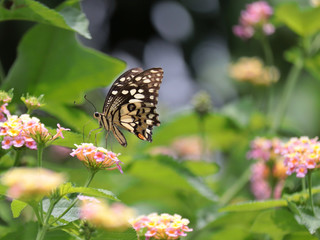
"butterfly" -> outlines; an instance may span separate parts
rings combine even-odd
[[[140,139],[152,142],[152,130],[154,126],[159,126],[160,122],[158,118],[159,115],[156,111],[158,100],[158,93],[163,76],[163,72],[162,68],[152,68],[144,71],[140,68],[133,68],[122,74],[112,85],[106,97],[103,108],[102,113],[96,112],[94,114],[94,118],[98,120],[100,128],[104,127],[107,131],[106,139],[110,131],[111,131],[119,143],[123,146],[127,146],[127,142],[123,134],[119,128],[123,128],[136,135]]]

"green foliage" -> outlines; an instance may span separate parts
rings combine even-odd
[[[79,193],[90,196],[101,198],[108,198],[110,199],[119,201],[119,199],[111,192],[104,189],[96,189],[88,187],[74,187],[70,184],[72,183],[68,183],[64,184],[59,187],[59,192],[60,196],[63,196],[69,194],[75,193]]]
[[[124,67],[124,63],[96,51],[83,47],[76,39],[73,33],[68,31],[44,25],[38,25],[33,28],[25,35],[20,44],[18,50],[18,58],[9,73],[3,86],[2,87],[6,89],[15,88],[15,95],[21,96],[24,91],[36,96],[43,94],[46,104],[43,109],[55,116],[69,126],[76,130],[81,131],[83,126],[90,118],[84,112],[74,108],[74,102],[79,103],[83,101],[84,92],[99,87],[106,86]]]
[[[30,222],[22,224],[21,224],[14,226],[12,226],[11,231],[7,232],[7,234],[6,234],[0,238],[2,240],[14,239],[21,240],[27,240],[34,239],[34,236],[36,236],[38,225],[36,222]]]
[[[193,113],[184,113],[186,114],[181,114],[170,121],[166,123],[163,123],[158,132],[156,132],[156,137],[153,142],[153,146],[160,145],[166,145],[172,143],[172,141],[177,139],[177,136],[181,137],[199,134],[199,126],[203,124],[204,125],[205,137],[207,138],[208,142],[212,148],[226,148],[230,146],[235,142],[238,141],[241,136],[236,134],[238,131],[231,119],[222,114],[209,114],[204,118],[204,122],[200,122],[200,121],[197,115]]]
[[[106,232],[107,231],[102,231],[98,232],[96,238],[95,236],[94,240],[115,240],[113,239],[122,240],[138,240],[136,231],[134,229],[130,228],[129,229],[123,232],[115,232],[110,231]]]
[[[233,205],[228,206],[221,209],[219,210],[222,211],[233,211],[237,212],[239,211],[241,212],[262,210],[264,209],[268,209],[276,207],[280,207],[287,206],[287,201],[285,200],[268,200],[266,201],[254,201],[245,203],[241,203]]]
[[[315,78],[319,80],[320,78],[320,54],[318,54],[314,56],[308,59],[307,59],[306,63],[306,67],[310,72],[312,74],[316,77]]]
[[[21,212],[27,205],[27,203],[14,199],[11,203],[11,209],[13,217],[16,218],[20,216]]]
[[[190,170],[195,176],[202,176],[200,177],[216,174],[219,170],[219,169],[218,165],[214,163],[204,162],[198,162],[190,160],[188,161],[184,161],[183,164],[186,168]]]
[[[20,0],[22,1],[17,1],[12,5],[10,9],[5,8],[3,4],[0,5],[0,21],[13,20],[20,20],[33,21],[37,23],[41,23],[64,29],[74,31],[82,35],[87,38],[91,38],[88,28],[89,23],[86,17],[79,7],[79,1],[71,1],[67,2],[60,7],[59,11],[54,10],[49,8],[42,4],[36,1],[30,0]]]
[[[320,212],[319,208],[315,208],[315,214],[312,213],[311,209],[305,206],[298,206],[294,203],[293,202],[289,202],[288,204],[290,209],[294,214],[294,216],[298,223],[305,226],[311,234],[313,234],[317,233],[317,236],[319,236],[319,231],[320,225],[319,220]]]
[[[284,24],[297,34],[303,37],[311,36],[316,33],[320,30],[320,9],[318,8],[300,9],[297,3],[287,3],[279,5],[276,9],[275,14],[277,22]]]

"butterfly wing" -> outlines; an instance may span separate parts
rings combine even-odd
[[[137,75],[143,71],[143,69],[139,68],[134,68],[129,70],[124,73],[119,77],[117,79],[113,84],[110,89],[106,97],[103,108],[103,112],[106,116],[107,115],[109,110],[115,108],[121,104],[125,99],[126,97],[119,94],[117,93],[120,93],[122,89],[126,89],[127,88],[127,84]]]
[[[104,109],[105,116],[111,119],[112,126],[111,129],[119,143],[124,146],[126,146],[126,141],[123,135],[117,127],[121,127],[135,134],[139,139],[143,140],[152,141],[152,132],[153,126],[159,126],[160,122],[158,119],[158,115],[156,112],[156,108],[158,101],[158,93],[163,76],[163,70],[160,68],[152,68],[141,72],[141,69],[132,69],[127,72],[118,78],[111,88],[106,99]]]

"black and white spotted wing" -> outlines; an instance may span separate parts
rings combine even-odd
[[[95,113],[94,117],[98,119],[100,126],[105,128],[108,131],[112,131],[119,143],[125,147],[127,144],[126,139],[118,128],[121,127],[135,134],[138,138],[152,142],[152,132],[153,126],[159,126],[160,124],[156,110],[158,99],[158,93],[163,76],[163,70],[160,68],[152,68],[144,71],[140,68],[134,68],[126,72],[119,77],[110,88],[105,101],[103,109],[103,113]]]

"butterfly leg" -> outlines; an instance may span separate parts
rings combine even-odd
[[[93,129],[89,131],[88,137],[88,141],[90,141],[91,135],[93,131],[100,130],[100,131],[95,134],[95,145],[96,143],[96,135],[102,131],[103,130],[100,126],[99,128]]]
[[[103,131],[102,127],[101,130],[96,133],[95,136],[95,145],[97,145],[97,135]]]

